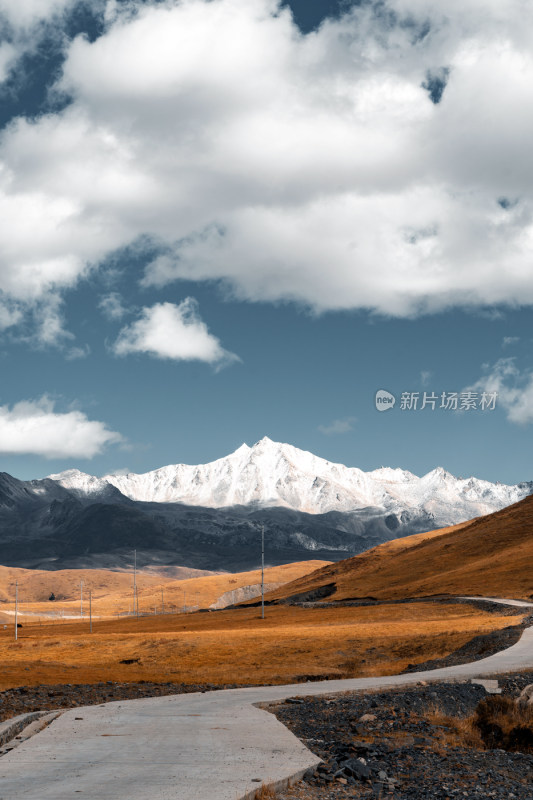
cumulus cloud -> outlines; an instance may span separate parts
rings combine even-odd
[[[318,430],[325,435],[340,434],[346,433],[353,430],[353,426],[356,420],[354,416],[342,419],[337,419],[328,425],[322,425],[318,426]]]
[[[488,368],[487,374],[478,380],[473,386],[468,388],[478,392],[497,393],[497,405],[505,409],[507,418],[511,422],[524,425],[533,422],[533,370],[521,370],[517,367],[515,358],[500,358],[496,363]]]
[[[13,122],[0,139],[0,289],[25,302],[74,285],[110,253],[143,240],[159,253],[147,267],[143,285],[163,287],[173,280],[217,280],[237,297],[252,301],[294,301],[317,310],[358,308],[389,315],[414,316],[456,306],[473,308],[532,303],[533,186],[531,85],[533,81],[533,8],[521,1],[450,0],[445,6],[426,0],[386,0],[359,4],[336,20],[328,20],[315,32],[302,36],[287,9],[273,0],[171,0],[111,4],[105,33],[93,42],[80,36],[70,44],[58,89],[73,101],[60,112]]]
[[[0,407],[0,452],[4,454],[30,454],[50,458],[74,457],[79,458],[91,458],[101,453],[107,445],[120,442],[122,438],[119,433],[112,431],[102,422],[89,420],[85,414],[77,410],[73,410],[63,413],[55,411],[54,402],[45,396],[35,401],[21,401],[10,407],[6,405]]]
[[[180,361],[201,360],[219,368],[237,360],[238,356],[225,350],[218,339],[211,334],[199,315],[197,302],[189,297],[177,305],[168,302],[156,304],[149,308],[144,308],[138,320],[122,329],[113,349],[116,354],[122,356],[134,353],[143,353],[159,358]]]

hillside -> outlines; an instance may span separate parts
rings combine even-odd
[[[16,581],[18,581],[19,599],[23,602],[39,603],[48,601],[50,595],[53,591],[57,602],[70,601],[79,601],[80,593],[80,581],[84,584],[86,597],[91,589],[94,601],[100,598],[113,598],[125,595],[131,591],[133,576],[130,571],[117,571],[102,569],[37,570],[0,566],[0,603],[13,601]],[[182,567],[162,568],[161,573],[145,570],[137,572],[137,585],[140,593],[145,593],[153,587],[159,588],[163,585],[172,584],[191,579],[207,576],[215,573]]]
[[[279,599],[302,593],[315,591],[333,584],[327,600],[341,600],[352,598],[374,597],[380,599],[394,599],[442,594],[458,595],[467,594],[490,596],[503,596],[528,599],[533,596],[533,497],[526,498],[502,510],[453,527],[400,539],[381,545],[353,558],[342,561],[324,568],[269,594],[267,599]]]
[[[0,618],[3,611],[12,611],[15,592],[15,579],[19,585],[19,613],[45,616],[63,611],[66,616],[78,616],[80,609],[80,581],[83,581],[85,615],[88,611],[89,590],[92,592],[92,608],[95,615],[107,616],[120,612],[127,612],[132,606],[133,576],[131,572],[118,572],[107,570],[65,570],[52,571],[17,569],[0,566]],[[230,593],[243,587],[260,584],[261,570],[247,572],[210,574],[184,568],[174,568],[170,573],[167,568],[162,575],[145,572],[137,572],[137,584],[139,611],[161,611],[162,601],[166,611],[181,610],[185,607],[208,607],[226,593]],[[280,585],[294,580],[329,563],[325,561],[313,560],[265,568],[265,585]],[[57,599],[52,602],[47,601],[52,591]]]

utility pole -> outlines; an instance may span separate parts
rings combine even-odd
[[[133,612],[135,616],[138,616],[138,600],[137,596],[136,573],[136,548],[134,551],[134,571],[133,594]]]
[[[84,580],[80,581],[80,616],[82,619],[83,615],[83,581]]]
[[[264,620],[264,524],[262,524],[261,527],[262,536],[261,539],[262,552],[261,557],[261,616]]]
[[[18,638],[18,580],[16,580],[16,587],[15,608],[15,640],[19,639]]]
[[[92,633],[92,590],[90,590],[89,593],[89,606],[90,626],[90,633]]]

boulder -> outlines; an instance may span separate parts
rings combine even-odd
[[[519,696],[517,700],[518,705],[523,706],[533,706],[533,683],[526,686],[522,691]]]

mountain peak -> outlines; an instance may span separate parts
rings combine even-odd
[[[117,474],[96,478],[73,469],[52,477],[65,488],[85,497],[105,496],[111,485],[131,500],[153,503],[175,503],[212,508],[225,508],[236,506],[263,508],[283,507],[313,514],[353,512],[371,508],[384,513],[396,515],[406,513],[411,519],[430,514],[434,528],[495,511],[518,500],[531,493],[531,485],[515,486],[460,480],[439,466],[420,478],[405,470],[383,467],[372,472],[337,464],[288,444],[280,443],[265,436],[251,447],[244,443],[234,453],[206,464],[195,465],[173,464],[142,474]]]
[[[443,480],[451,479],[455,481],[455,480],[459,480],[453,475],[445,469],[443,467],[439,466],[424,475],[422,479],[428,479],[435,478]]]
[[[244,454],[250,451],[251,449],[246,443],[242,443],[233,453],[232,455]]]
[[[88,478],[93,477],[88,474],[83,472],[76,468],[71,468],[56,474],[51,474],[46,477],[49,479],[59,481],[71,479]]]
[[[255,449],[267,447],[271,445],[274,445],[278,447],[282,446],[281,444],[272,440],[268,436],[264,436],[263,438],[258,441],[253,445],[252,449]]]

